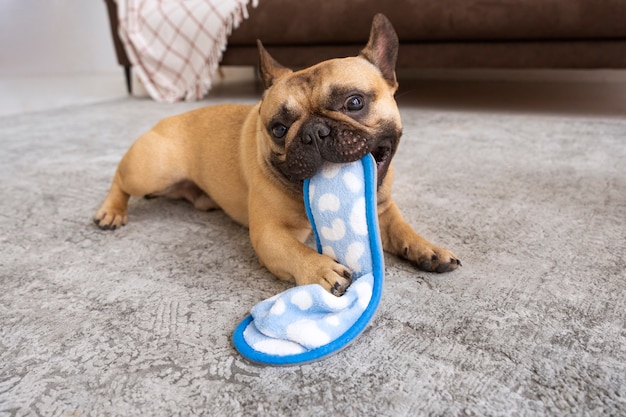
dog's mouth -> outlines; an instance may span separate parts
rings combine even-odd
[[[375,161],[377,170],[377,187],[381,186],[388,172],[394,153],[399,136],[396,131],[391,134],[376,138],[363,135],[359,132],[345,129],[333,137],[313,138],[307,141],[303,140],[294,140],[290,147],[286,149],[286,154],[273,153],[273,160],[269,162],[277,169],[288,182],[298,187],[302,184],[305,179],[313,177],[321,167],[324,161],[335,163],[348,163],[358,160],[368,153],[372,155]]]
[[[374,158],[376,163],[377,171],[377,182],[379,187],[381,185],[385,177],[390,164],[392,153],[391,146],[387,145],[378,145],[374,150],[370,152]]]

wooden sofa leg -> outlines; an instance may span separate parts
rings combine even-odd
[[[128,94],[131,95],[132,93],[132,70],[131,72],[132,67],[130,65],[126,65],[125,67],[124,65],[124,70],[125,74],[127,89]]]

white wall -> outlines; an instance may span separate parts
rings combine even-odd
[[[108,72],[123,72],[117,63],[110,33],[105,3],[101,0],[0,0],[0,76],[23,76],[89,74]]]

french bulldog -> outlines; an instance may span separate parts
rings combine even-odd
[[[237,222],[249,228],[250,240],[261,263],[279,279],[293,281],[298,285],[317,283],[336,296],[341,296],[351,283],[352,273],[349,268],[318,252],[305,243],[312,230],[303,203],[303,181],[315,175],[325,161],[340,163],[355,161],[370,153],[375,157],[377,168],[377,203],[381,239],[385,251],[409,260],[422,270],[444,272],[456,269],[461,263],[453,253],[429,242],[414,231],[404,219],[391,195],[393,172],[391,161],[397,149],[402,132],[401,118],[394,96],[398,86],[395,71],[399,42],[391,23],[384,15],[374,16],[368,43],[358,56],[329,60],[299,71],[293,71],[279,64],[265,49],[259,40],[260,75],[265,87],[261,101],[255,105],[223,105],[209,106],[164,119],[136,140],[119,163],[109,192],[93,219],[101,229],[112,230],[128,223],[127,209],[130,196],[165,197],[188,200],[199,210],[221,209]]]

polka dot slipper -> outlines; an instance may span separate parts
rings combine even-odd
[[[333,296],[317,284],[294,287],[262,302],[253,307],[251,314],[238,325],[233,334],[233,343],[242,356],[253,362],[270,365],[293,365],[318,360],[342,349],[360,335],[374,315],[381,298],[384,275],[384,261],[376,208],[376,168],[374,158],[368,154],[361,160],[345,164],[326,163],[320,172],[304,183],[304,195],[306,210],[314,232],[318,251],[333,258],[352,270],[354,281],[342,297]]]

